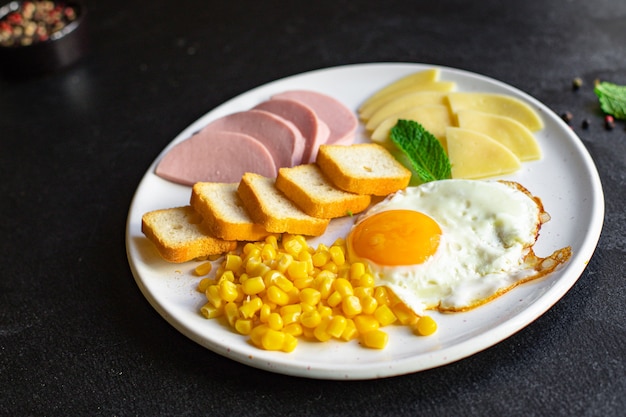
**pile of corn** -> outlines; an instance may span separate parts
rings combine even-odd
[[[279,243],[276,236],[270,236],[262,242],[248,243],[244,246],[241,255],[227,254],[215,274],[215,278],[204,277],[199,283],[198,290],[206,295],[208,301],[200,310],[207,319],[222,317],[238,333],[249,336],[252,343],[261,349],[291,352],[296,348],[299,337],[324,342],[332,339],[348,341],[358,338],[363,346],[382,350],[388,342],[388,335],[381,328],[394,323],[411,326],[418,335],[430,335],[436,330],[436,323],[428,316],[419,317],[385,287],[376,285],[364,262],[347,262],[345,241],[339,238],[331,247],[321,244],[315,249],[309,247],[304,237],[297,235],[284,235]],[[207,262],[196,267],[196,274],[208,275],[212,264]]]

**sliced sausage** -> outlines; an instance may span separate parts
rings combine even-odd
[[[251,136],[263,144],[273,157],[277,168],[294,166],[301,162],[305,144],[305,140],[299,130],[290,122],[279,116],[263,110],[248,110],[227,115],[212,122],[203,128],[200,132],[217,131],[227,131],[241,133]],[[240,153],[247,152],[241,148]]]
[[[306,90],[292,90],[274,95],[271,99],[289,99],[301,102],[313,109],[319,118],[327,124],[330,130],[330,135],[327,141],[330,144],[350,144],[353,142],[355,133],[358,125],[358,121],[354,113],[342,103],[330,96],[317,92]]]
[[[250,135],[234,132],[207,130],[202,130],[196,134],[174,146],[157,165],[155,173],[162,178],[185,185],[192,185],[199,181],[237,183],[245,172],[253,172],[268,177],[276,177],[277,169],[272,156],[266,147]]]
[[[308,106],[298,101],[286,99],[273,99],[262,102],[253,108],[255,109],[267,111],[277,115],[291,122],[298,128],[305,140],[305,145],[301,163],[307,163],[315,161],[318,149],[320,145],[326,142],[329,136],[329,127],[317,117],[316,113]]]

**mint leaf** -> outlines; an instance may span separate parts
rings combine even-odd
[[[428,182],[438,180],[451,178],[451,166],[448,157],[438,139],[425,129],[422,125],[415,121],[400,119],[397,123],[391,130],[390,135],[391,140],[406,156],[409,160],[414,173],[418,175],[420,182]]]
[[[622,86],[607,82],[601,82],[595,86],[594,91],[599,98],[601,109],[606,113],[611,115],[617,119],[622,119],[626,120],[626,86]]]

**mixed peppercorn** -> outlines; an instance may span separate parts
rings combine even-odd
[[[50,1],[23,1],[16,10],[12,11],[3,17],[0,21],[0,46],[6,47],[19,46],[26,46],[48,40],[51,35],[61,30],[77,18],[78,11],[76,7],[67,5],[63,3]]]

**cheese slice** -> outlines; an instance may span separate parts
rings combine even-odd
[[[447,150],[451,165],[452,178],[475,179],[509,174],[518,170],[521,166],[519,158],[503,145],[486,135],[471,130],[454,127],[447,127],[446,134]]]

